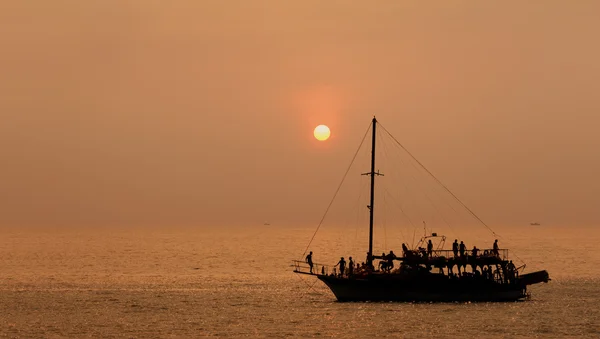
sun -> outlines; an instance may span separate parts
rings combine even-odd
[[[314,130],[314,135],[316,139],[320,141],[324,141],[328,139],[329,138],[331,133],[329,127],[325,125],[318,125]]]

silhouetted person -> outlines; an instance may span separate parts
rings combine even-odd
[[[463,257],[465,256],[466,246],[462,240],[459,246],[460,256]]]
[[[336,265],[337,267],[339,264],[340,272],[340,276],[343,276],[344,274],[345,269],[346,265],[346,262],[342,256],[340,260]]]
[[[499,256],[499,251],[498,240],[496,239],[493,245],[493,253],[495,256]]]
[[[453,253],[455,258],[458,257],[458,252],[459,248],[457,239],[456,238],[452,245],[452,247]]]
[[[405,258],[409,256],[410,254],[410,253],[406,245],[403,242],[402,247],[403,251],[403,255]]]
[[[472,255],[473,257],[477,257],[479,249],[475,248],[477,247],[475,245],[472,250]]]
[[[348,268],[348,274],[349,276],[353,274],[354,268],[354,263],[352,257],[349,257]]]
[[[512,261],[511,259],[507,265],[508,277],[508,278],[510,282],[514,282],[514,281],[516,274],[516,270],[515,266]]]
[[[432,257],[433,245],[432,241],[431,240],[430,238],[427,245],[427,251],[428,257]]]
[[[387,264],[386,255],[384,251],[381,256],[381,259],[378,264],[378,268],[385,271],[387,267]]]
[[[313,265],[312,256],[313,252],[312,251],[307,255],[305,260],[308,264],[310,268],[310,272],[312,275],[313,271]]]
[[[396,259],[396,255],[392,252],[394,251],[390,251],[390,252],[387,256],[387,269],[388,271],[392,269],[393,269],[394,265],[393,260]]]

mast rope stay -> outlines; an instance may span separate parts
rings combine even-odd
[[[343,176],[341,181],[338,186],[332,198],[313,235],[302,255],[304,258],[317,233],[324,221],[332,205],[344,182],[363,144],[372,126],[372,122],[367,129],[352,159]]]
[[[302,281],[308,286],[309,290],[311,290],[315,293],[322,296],[325,296],[325,294],[314,289],[314,286],[318,279],[315,279],[312,284],[308,284],[305,280],[306,279],[302,279],[299,275],[298,278]]]
[[[435,211],[441,218],[446,225],[447,225],[451,232],[455,233],[455,232],[451,223],[444,215],[427,192],[426,190],[422,190],[421,192],[424,197],[429,203]],[[406,161],[400,156],[400,162],[402,166],[406,166],[410,165],[413,168],[418,171],[418,167],[413,163],[415,162]],[[412,173],[410,173],[410,177],[413,181],[413,182],[417,184],[418,180],[416,176]],[[404,182],[403,184],[407,192],[409,191],[408,185]],[[447,203],[447,204],[455,213],[456,211],[452,205]],[[421,212],[421,220],[425,219],[424,215]],[[414,223],[412,227],[415,227]],[[390,133],[387,134],[390,135]]]
[[[464,208],[478,221],[490,231],[494,236],[500,238],[504,238],[499,234],[498,234],[478,216],[465,204],[448,188],[434,175],[407,149],[402,145],[380,122],[379,124],[380,126],[396,144],[404,150],[419,166],[426,171],[426,173],[430,176],[448,193]],[[513,253],[515,257],[525,265],[525,262],[515,253]]]
[[[416,158],[382,125],[380,124],[382,128],[401,148],[423,169],[448,193],[477,220],[483,225],[495,236],[500,236],[496,232],[481,219],[467,206],[451,191],[435,176]]]

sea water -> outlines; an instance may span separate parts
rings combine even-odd
[[[0,230],[0,338],[404,337],[468,338],[600,338],[600,256],[597,248],[600,232],[594,227],[570,227],[525,226],[504,231],[500,244],[511,242],[510,253],[527,263],[526,272],[548,269],[552,282],[530,286],[531,300],[511,303],[339,303],[321,282],[310,276],[292,274],[291,259],[302,259],[315,227],[291,227],[286,225],[252,226],[252,227],[91,228],[90,227],[51,229],[4,228]],[[352,239],[353,232],[334,228],[320,230],[310,247],[315,262],[333,264],[342,256],[354,255],[361,262],[366,251],[365,238]],[[476,244],[480,248],[489,247],[496,236],[490,236],[489,244]],[[341,232],[352,237],[337,236]]]

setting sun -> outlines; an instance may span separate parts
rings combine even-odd
[[[330,136],[330,130],[328,126],[324,125],[318,125],[314,130],[314,135],[316,139],[320,141],[324,141],[328,139]]]

